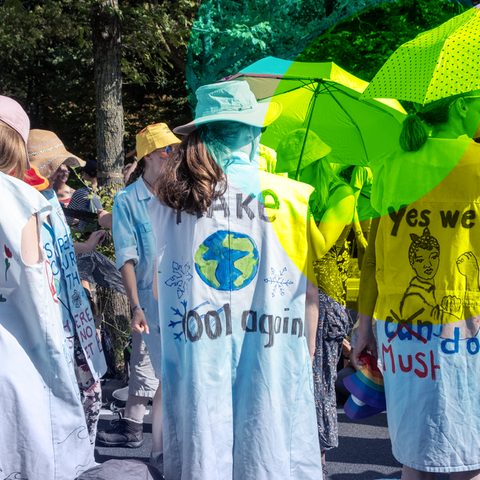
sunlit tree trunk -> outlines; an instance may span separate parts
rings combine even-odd
[[[123,177],[121,173],[124,162],[123,138],[124,134],[124,123],[122,97],[121,46],[121,20],[118,8],[118,0],[98,0],[92,5],[91,19],[94,61],[94,74],[96,94],[96,142],[97,160],[99,168],[99,186],[118,184],[123,185]]]
[[[122,172],[124,161],[124,148],[123,144],[124,130],[124,118],[122,98],[122,80],[121,63],[122,55],[121,20],[118,7],[118,0],[96,0],[92,5],[91,20],[94,60],[94,76],[96,95],[96,146],[98,169],[98,181],[100,187],[112,187],[117,191],[123,188],[124,182]],[[97,299],[103,314],[104,325],[115,347],[117,364],[121,359],[122,347],[125,341],[124,334],[129,331],[130,310],[126,296],[108,289],[97,288]],[[107,241],[111,241],[110,235]]]

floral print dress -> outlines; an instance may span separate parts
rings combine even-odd
[[[340,248],[334,245],[324,257],[314,263],[314,270],[319,288],[319,318],[316,337],[316,344],[313,364],[314,386],[314,394],[317,417],[317,423],[320,446],[322,452],[338,446],[338,431],[336,405],[335,383],[337,376],[337,366],[341,353],[343,341],[346,337],[350,324],[350,320],[345,307],[345,292],[338,261],[343,258]]]

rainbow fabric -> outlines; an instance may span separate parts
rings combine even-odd
[[[367,418],[385,410],[386,406],[385,394],[382,374],[378,368],[375,358],[369,354],[362,354],[361,359],[365,364],[361,369],[354,374],[344,379],[344,384],[351,394],[344,407],[345,413],[352,419],[358,419]]]

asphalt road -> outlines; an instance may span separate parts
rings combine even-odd
[[[341,407],[338,410],[339,438],[339,447],[327,452],[326,463],[327,480],[360,480],[401,479],[401,466],[392,455],[386,416],[385,413],[360,421],[353,421],[348,418]],[[145,441],[143,446],[137,449],[96,447],[95,452],[95,460],[100,463],[113,458],[133,458],[147,462],[150,456],[152,443],[151,436],[151,407],[147,407],[149,412],[144,419],[144,433]],[[99,429],[106,429],[110,421],[117,417],[108,410],[103,410],[99,424]],[[115,381],[108,381],[104,388],[104,399],[111,398],[111,392],[115,388],[120,388],[122,383]],[[449,474],[437,474],[437,480],[449,480]]]

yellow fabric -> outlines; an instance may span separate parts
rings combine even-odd
[[[156,150],[173,144],[180,143],[180,140],[173,134],[165,123],[160,123],[148,126],[139,132],[136,137],[136,142],[137,160],[141,160],[146,155]]]
[[[262,189],[265,211],[276,234],[285,251],[298,268],[307,276],[308,271],[306,246],[310,240],[307,234],[307,223],[309,219],[308,200],[314,189],[308,185],[279,176],[260,171],[260,182]]]
[[[375,310],[375,318],[392,322],[398,321],[411,325],[446,324],[458,321],[462,332],[462,338],[469,338],[464,329],[477,330],[476,319],[466,322],[462,321],[480,313],[479,256],[480,252],[480,146],[464,136],[456,140],[431,139],[417,152],[396,151],[375,168],[371,203],[382,214],[376,240],[376,254],[378,298]]]
[[[259,166],[260,170],[270,173],[275,173],[276,163],[277,162],[275,149],[274,150],[261,144],[259,146]]]

